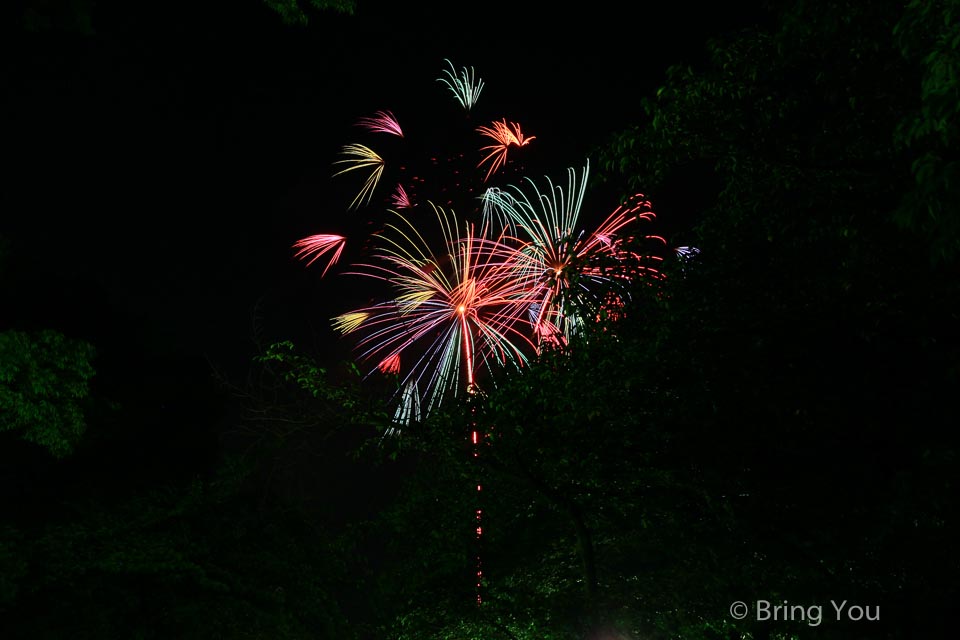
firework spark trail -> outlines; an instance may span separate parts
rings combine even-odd
[[[392,205],[394,209],[407,209],[413,206],[410,198],[405,188],[402,184],[398,184],[390,199]]]
[[[481,204],[481,218],[483,226],[487,228],[499,228],[515,237],[517,234],[516,226],[513,218],[504,213],[504,207],[500,204],[505,197],[498,187],[488,187],[479,197]]]
[[[356,209],[361,201],[365,199],[368,204],[383,172],[384,166],[384,160],[375,151],[364,145],[355,143],[346,145],[342,149],[341,154],[348,157],[344,159],[336,161],[335,164],[345,164],[350,165],[335,173],[334,177],[359,169],[368,169],[369,173],[360,191],[351,203],[348,208]]]
[[[405,425],[418,422],[423,418],[420,405],[420,396],[415,381],[409,381],[400,392],[396,410],[395,410],[391,426],[384,431],[383,438],[394,436],[400,434],[400,429],[399,425]]]
[[[358,120],[357,125],[365,128],[373,132],[379,132],[391,134],[403,138],[404,134],[397,120],[391,111],[387,110],[379,110],[371,117],[365,117]]]
[[[311,259],[306,263],[308,267],[325,254],[332,251],[333,253],[322,273],[321,278],[338,261],[343,251],[346,240],[343,236],[331,234],[316,234],[301,239],[294,243],[293,248],[299,249],[294,257],[304,260]]]

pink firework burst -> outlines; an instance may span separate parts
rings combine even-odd
[[[298,249],[295,257],[304,260],[309,259],[306,266],[309,266],[322,256],[332,252],[327,264],[322,273],[321,277],[339,260],[345,245],[346,240],[343,236],[331,234],[318,234],[303,238],[294,243],[293,248]]]
[[[403,138],[404,134],[396,118],[392,112],[388,110],[379,110],[371,117],[363,117],[358,120],[357,125],[365,128],[373,132],[379,132],[386,133]]]
[[[412,207],[412,203],[406,190],[403,185],[398,183],[396,188],[390,199],[392,206],[396,209],[407,209]]]

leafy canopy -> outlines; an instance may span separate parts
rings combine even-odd
[[[45,330],[33,333],[11,330],[0,333],[0,431],[18,431],[23,439],[41,446],[58,458],[71,454],[86,428],[83,406],[90,393],[89,383],[95,372],[91,362],[95,352],[93,346],[81,340],[71,339],[54,330]]]

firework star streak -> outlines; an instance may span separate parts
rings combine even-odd
[[[388,110],[381,110],[376,112],[374,116],[368,117],[360,118],[357,124],[373,132],[379,132],[386,133],[403,138],[403,132],[398,122],[393,113]]]
[[[445,60],[450,69],[444,71],[444,76],[437,81],[445,83],[456,99],[468,113],[478,99],[483,87],[483,80],[475,77],[473,68],[464,67],[458,75],[450,60]]]
[[[358,194],[351,203],[349,208],[355,209],[362,200],[369,202],[383,172],[384,166],[384,160],[375,151],[364,145],[356,143],[345,145],[342,149],[341,154],[347,157],[345,159],[336,161],[335,164],[346,164],[345,168],[334,174],[335,177],[350,171],[365,170],[369,172],[363,186]]]
[[[343,236],[331,234],[317,234],[300,239],[293,246],[297,251],[295,255],[298,259],[308,260],[307,266],[309,266],[323,255],[332,252],[327,264],[322,273],[321,277],[338,261],[343,251],[346,240]]]

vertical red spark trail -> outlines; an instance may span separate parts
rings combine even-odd
[[[461,323],[463,338],[463,348],[466,360],[467,386],[468,394],[473,387],[474,381],[472,351],[470,347],[470,341],[469,328],[466,319],[466,309],[462,304],[458,309]]]
[[[478,479],[476,486],[477,494],[477,505],[475,510],[476,540],[476,562],[475,566],[476,574],[476,600],[478,608],[483,602],[483,592],[482,594],[483,580],[482,551],[481,546],[483,529],[482,514],[483,512],[481,499],[482,485]],[[471,406],[471,439],[473,447],[473,457],[478,469],[478,477],[479,479],[479,456],[480,436],[475,419],[473,417],[475,410]]]
[[[462,305],[458,308],[463,334],[463,348],[466,355],[468,401],[470,405],[470,435],[473,451],[474,464],[478,467],[478,477],[479,479],[479,449],[480,437],[475,417],[476,410],[473,401],[472,394],[475,393],[473,367],[470,345],[470,339],[466,317],[466,307]],[[475,510],[476,542],[475,571],[476,602],[478,607],[482,605],[483,600],[482,593],[482,583],[483,579],[481,547],[482,527],[482,507],[479,500],[482,488],[478,478],[477,490],[478,495],[477,506]]]

